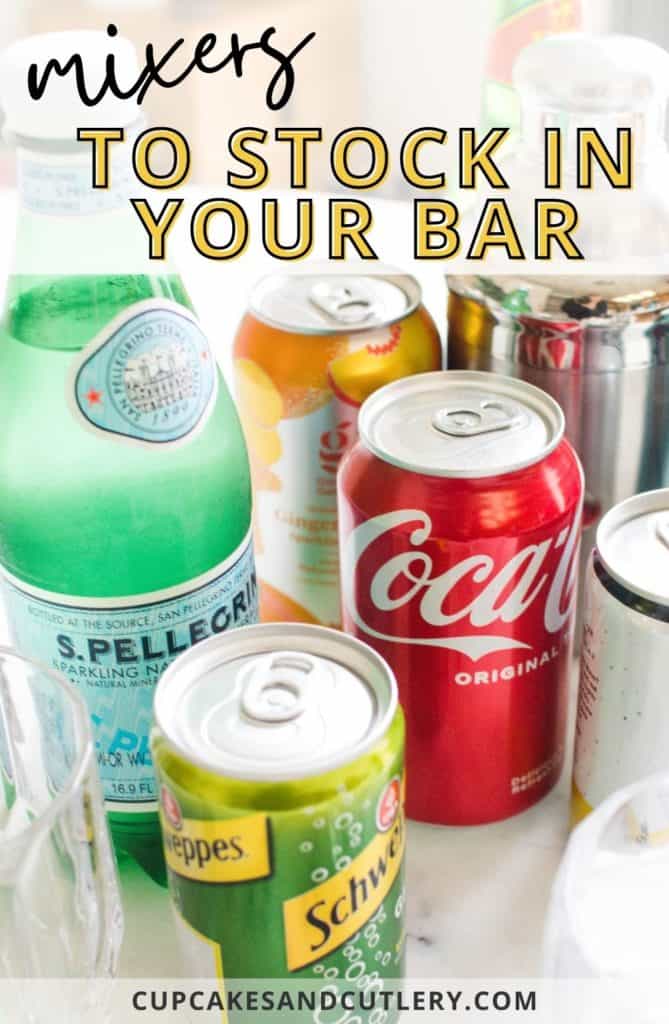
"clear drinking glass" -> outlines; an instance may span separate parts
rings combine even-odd
[[[554,884],[544,938],[544,974],[561,982],[571,979],[571,984],[558,986],[572,1004],[567,1008],[564,999],[556,1003],[561,1019],[573,1022],[606,1020],[607,1024],[633,1020],[638,1024],[658,1024],[667,1020],[667,979],[669,975],[669,944],[666,937],[669,926],[669,775],[655,775],[616,792],[585,818],[572,834]]]
[[[108,978],[114,973],[122,936],[122,915],[116,871],[98,778],[88,713],[81,698],[64,678],[0,646],[0,979],[23,978],[45,979]]]

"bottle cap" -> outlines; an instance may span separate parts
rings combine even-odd
[[[41,99],[33,99],[28,88],[28,75],[31,65],[37,65],[40,82],[50,61],[57,61],[60,69],[66,67],[74,55],[80,55],[88,97],[97,95],[105,81],[108,58],[113,55],[115,76],[120,88],[126,91],[137,81],[140,71],[135,47],[127,38],[97,31],[68,31],[30,36],[15,42],[0,55],[0,98],[5,115],[5,132],[12,136],[55,141],[76,141],[77,128],[107,128],[126,127],[136,122],[141,115],[136,98],[120,99],[107,89],[98,104],[87,106],[79,95],[74,65],[64,75],[51,70]]]

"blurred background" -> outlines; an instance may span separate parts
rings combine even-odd
[[[280,124],[320,126],[327,141],[343,128],[360,124],[379,129],[392,147],[411,129],[422,125],[455,126],[515,122],[514,101],[508,86],[513,58],[524,45],[546,33],[579,29],[635,33],[669,48],[669,5],[660,0],[420,0],[219,0],[43,0],[5,0],[0,6],[0,47],[26,34],[63,29],[102,28],[112,20],[141,50],[150,40],[159,52],[182,36],[185,41],[183,63],[200,35],[214,31],[220,38],[221,53],[227,51],[230,33],[237,32],[241,42],[255,40],[268,25],[277,27],[277,39],[288,50],[312,29],[318,36],[296,59],[297,87],[288,106],[274,114],[264,105],[269,63],[264,57],[249,61],[242,80],[236,80],[229,69],[213,77],[194,72],[177,90],[151,90],[144,105],[150,122],[175,126],[186,133],[193,149],[193,182],[206,184],[220,181],[229,164],[226,136],[239,125],[257,125],[271,131]],[[327,146],[315,162],[310,183],[312,189],[333,189],[327,162]],[[272,158],[274,188],[286,185],[289,171],[285,144]],[[401,196],[404,186],[399,176],[391,174],[377,195]],[[0,181],[11,184],[14,162],[2,151]]]

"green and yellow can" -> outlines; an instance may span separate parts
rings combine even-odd
[[[170,891],[192,973],[201,978],[216,973],[229,979],[276,978],[349,987],[395,987],[404,969],[404,722],[393,674],[384,660],[360,641],[324,627],[295,624],[267,624],[238,629],[203,642],[179,657],[163,676],[156,693],[152,749],[160,790],[160,813]]]

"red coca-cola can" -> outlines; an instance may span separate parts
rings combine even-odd
[[[564,417],[558,404],[543,391],[523,381],[482,372],[446,371],[406,378],[382,388],[364,403],[359,420],[360,439],[341,465],[338,483],[343,618],[345,629],[373,646],[395,670],[407,719],[407,809],[413,819],[449,825],[471,825],[503,819],[526,809],[544,796],[559,778],[564,756],[572,629],[584,479],[579,460],[564,434]]]

